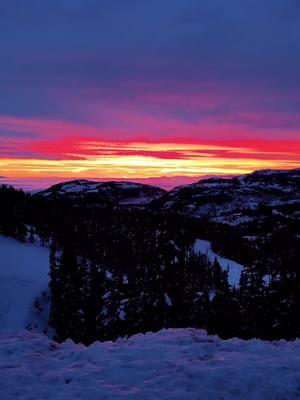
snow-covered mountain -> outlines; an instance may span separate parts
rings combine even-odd
[[[120,205],[144,205],[162,196],[165,192],[165,190],[155,186],[137,183],[113,181],[107,182],[96,182],[85,180],[75,180],[57,184],[44,191],[38,193],[38,195],[51,199],[56,198],[84,199],[89,198],[90,200],[116,203]]]
[[[171,208],[182,214],[192,217],[205,217],[216,222],[224,223],[230,225],[237,225],[253,221],[260,209],[264,208],[268,209],[274,214],[278,213],[290,218],[300,218],[300,169],[279,171],[273,170],[263,170],[229,179],[221,179],[223,178],[203,180],[193,184],[175,188],[162,198],[162,207],[167,208]]]
[[[253,173],[232,178],[213,178],[202,180],[196,183],[177,187],[168,192],[156,186],[137,183],[112,181],[108,182],[96,182],[85,180],[77,180],[60,183],[36,194],[49,199],[66,198],[74,200],[86,199],[106,203],[116,203],[120,205],[146,205],[159,198],[161,206],[165,209],[170,208],[188,216],[214,218],[215,222],[221,222],[233,225],[237,225],[252,220],[252,213],[262,207],[272,207],[275,213],[280,212],[287,206],[300,207],[300,169],[292,170],[260,170]],[[297,217],[298,209],[294,216]],[[293,209],[290,216],[293,217]]]

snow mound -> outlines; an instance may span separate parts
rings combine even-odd
[[[0,396],[1,400],[80,399],[88,400],[101,399],[112,400],[121,399],[218,400],[275,400],[295,400],[300,398],[300,341],[290,342],[283,341],[271,343],[256,340],[244,341],[237,339],[224,341],[216,337],[207,336],[204,331],[192,329],[170,329],[155,333],[142,334],[113,342],[95,343],[88,347],[77,345],[69,340],[62,344],[58,344],[39,334],[21,333],[16,336],[0,336]]]

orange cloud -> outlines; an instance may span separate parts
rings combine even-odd
[[[136,142],[132,143],[120,142],[115,143],[80,140],[76,142],[57,141],[52,144],[45,144],[47,150],[60,156],[56,159],[46,158],[15,158],[1,157],[0,162],[0,168],[1,174],[16,178],[27,177],[48,177],[53,176],[60,177],[121,178],[144,178],[164,176],[185,176],[190,177],[210,174],[223,175],[232,175],[246,173],[261,168],[293,168],[299,166],[300,152],[299,148],[293,151],[287,148],[280,151],[275,144],[274,149],[271,142],[269,148],[262,148],[262,144],[258,143],[256,149],[253,142],[250,147],[247,143],[238,145],[228,144],[174,143],[156,143]],[[39,151],[43,153],[43,148],[39,147]]]

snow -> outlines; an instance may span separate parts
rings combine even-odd
[[[208,259],[213,263],[216,259],[220,265],[223,270],[228,270],[228,281],[231,286],[238,287],[240,279],[241,273],[244,267],[236,262],[232,260],[222,257],[215,253],[212,249],[211,242],[206,240],[196,239],[194,246],[194,250],[197,254],[201,254],[206,255]]]
[[[107,270],[105,273],[107,279],[111,280],[113,278],[113,274],[109,271]]]
[[[246,235],[241,238],[248,240],[249,241],[255,241],[259,238],[258,237],[257,235]]]
[[[128,189],[128,190],[140,188],[141,186],[140,184],[136,183],[128,182],[130,183],[125,182],[121,182],[115,181],[117,182],[113,182],[113,185],[119,187],[123,189]]]
[[[153,195],[149,196],[145,196],[125,199],[120,201],[119,202],[120,205],[144,205],[148,204],[158,197],[160,196],[156,196]]]
[[[85,186],[85,182],[82,183],[80,182],[76,183],[67,183],[61,186],[61,188],[60,193],[69,192],[74,193],[78,193],[82,192],[86,189]]]
[[[209,300],[210,302],[213,301],[214,297],[215,299],[216,294],[215,290],[211,290],[209,293]]]
[[[263,281],[266,286],[270,285],[270,284],[272,280],[271,276],[268,274],[267,274],[262,277]]]
[[[217,223],[221,223],[226,224],[232,226],[236,226],[248,223],[253,221],[254,219],[255,218],[245,215],[240,214],[242,213],[231,213],[233,214],[219,216],[219,217],[212,218],[212,222],[213,221]]]
[[[141,334],[114,342],[95,343],[88,347],[77,345],[70,340],[59,345],[42,335],[27,332],[16,335],[0,335],[0,399],[5,400],[53,400],[71,400],[75,399],[104,400],[132,399],[143,400],[263,400],[300,400],[300,341],[288,342],[283,341],[270,343],[257,340],[246,341],[235,339],[225,341],[213,336],[208,336],[203,330],[189,329],[170,329],[154,333]]]
[[[231,187],[232,185],[230,181],[218,181],[216,182],[213,178],[211,181],[201,182],[201,181],[195,184],[189,185],[191,186],[195,186],[197,185],[203,188],[216,188],[223,187],[228,188],[226,187]]]
[[[166,305],[170,307],[173,305],[172,301],[168,294],[166,293],[164,293],[165,301]]]
[[[23,329],[32,322],[32,318],[34,313],[33,306],[36,297],[39,297],[47,288],[49,279],[48,275],[49,269],[49,249],[43,248],[33,245],[20,243],[13,239],[0,236],[0,331],[6,330],[18,330]]]
[[[119,319],[122,320],[126,320],[126,314],[123,309],[120,309],[119,314]]]

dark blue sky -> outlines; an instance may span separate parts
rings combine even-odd
[[[140,89],[158,93],[174,92],[180,96],[212,88],[227,92],[232,111],[238,108],[230,89],[245,91],[250,90],[271,98],[265,100],[265,104],[258,104],[262,110],[299,113],[300,27],[300,2],[296,0],[231,0],[227,1],[217,0],[204,1],[194,0],[121,0],[100,1],[84,0],[42,0],[28,0],[24,1],[2,0],[0,4],[0,43],[1,53],[0,76],[0,110],[2,114],[33,116],[63,116],[66,111],[56,91],[72,96],[81,92],[80,96],[106,98],[108,90],[111,97],[132,98]],[[286,96],[283,102],[277,100],[282,94]],[[89,94],[94,89],[97,93]],[[256,111],[254,103],[251,108]]]

